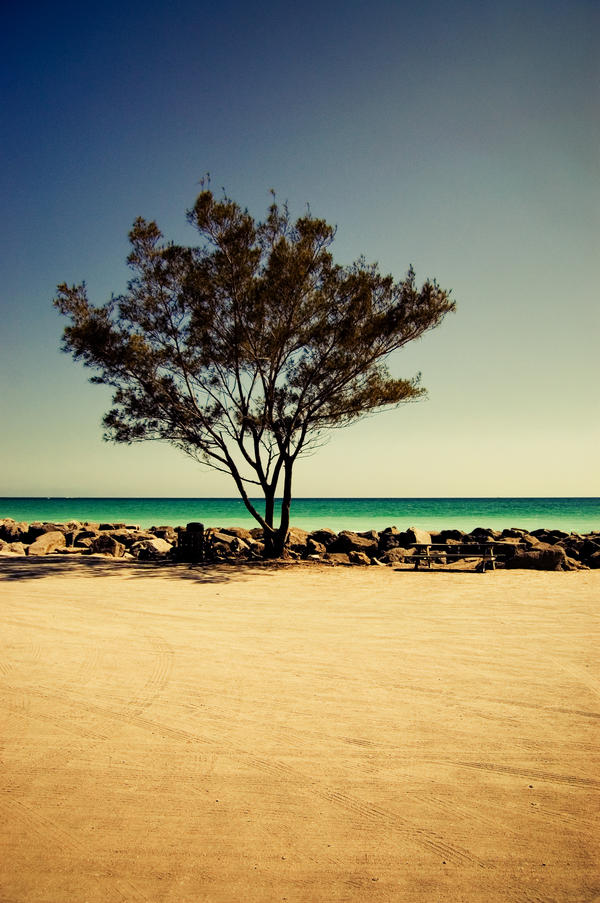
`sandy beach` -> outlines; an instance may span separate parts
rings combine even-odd
[[[0,755],[2,762],[0,830],[0,900],[4,903],[104,903],[135,901],[182,903],[389,901],[463,903],[520,901],[586,903],[600,899],[600,717],[598,649],[599,571],[564,573],[497,571],[486,574],[292,566],[279,569],[140,565],[103,559],[62,559],[0,562]]]

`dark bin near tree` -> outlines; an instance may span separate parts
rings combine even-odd
[[[186,528],[180,528],[178,532],[177,549],[176,556],[178,560],[194,562],[199,561],[203,561],[205,556],[204,531],[204,524],[193,522],[187,524]]]

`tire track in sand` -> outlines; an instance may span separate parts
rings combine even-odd
[[[430,764],[436,765],[472,768],[498,774],[510,775],[530,779],[534,779],[577,787],[585,787],[600,791],[600,780],[572,775],[559,774],[536,769],[520,768],[493,763],[458,761],[445,761],[429,760]]]
[[[33,833],[47,843],[50,836],[54,842],[54,848],[65,848],[76,855],[83,862],[90,862],[90,848],[72,832],[59,825],[57,821],[43,816],[39,811],[3,792],[0,796],[0,808],[4,813],[4,823],[13,825],[18,821],[24,823],[28,834]],[[92,871],[86,872],[86,878],[90,878],[102,889],[102,899],[116,903],[148,903],[148,896],[127,879],[122,879],[115,876],[107,867],[100,876]],[[111,879],[107,886],[106,879]]]

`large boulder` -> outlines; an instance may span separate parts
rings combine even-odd
[[[0,556],[7,557],[23,557],[26,553],[26,546],[20,542],[16,542],[8,543],[0,539]]]
[[[403,534],[404,544],[409,545],[414,543],[419,544],[429,544],[433,541],[430,532],[414,527],[409,527],[407,531]]]
[[[14,542],[21,542],[26,538],[29,530],[29,524],[22,522],[17,522],[11,518],[5,518],[0,521],[0,539],[9,543]]]
[[[109,534],[101,534],[93,539],[89,548],[94,553],[99,553],[117,558],[123,557],[125,550],[125,546]]]
[[[156,527],[152,527],[149,532],[156,537],[163,539],[172,544],[175,544],[177,540],[177,532],[173,527],[166,525]]]
[[[351,551],[348,556],[352,565],[369,566],[371,562],[371,558],[365,553],[361,551]]]
[[[539,547],[542,542],[539,537],[532,534],[525,533],[520,537],[519,541],[523,544],[530,548],[534,548]]]
[[[60,531],[48,531],[39,535],[35,541],[28,546],[27,553],[30,556],[44,556],[66,546],[65,534]]]
[[[474,542],[484,542],[507,538],[511,538],[518,540],[522,532],[527,532],[525,531],[519,531],[515,529],[505,530],[501,532],[490,528],[476,527],[468,534],[467,541]]]
[[[326,560],[335,565],[345,565],[347,566],[351,564],[349,555],[343,552],[334,552],[328,551],[326,555]]]
[[[170,554],[173,546],[165,540],[155,537],[143,539],[133,544],[130,550],[133,555],[140,560],[150,560],[163,558]]]
[[[385,564],[391,564],[402,563],[409,559],[414,555],[415,551],[414,549],[408,549],[400,547],[394,547],[387,550],[379,559]]]
[[[580,558],[584,563],[589,564],[591,559],[598,553],[600,552],[600,542],[587,538],[586,538],[581,546],[578,550],[580,554]]]
[[[326,552],[326,546],[322,543],[317,541],[310,536],[309,535],[306,545],[306,553],[307,557],[316,558],[322,558]]]
[[[530,569],[554,571],[564,571],[573,570],[578,567],[578,563],[569,558],[563,548],[542,543],[534,549],[516,549],[512,557],[506,558],[506,569]]]
[[[440,541],[446,543],[450,540],[459,541],[465,541],[466,534],[462,531],[458,529],[445,529],[440,532]]]
[[[39,537],[47,533],[61,532],[65,536],[69,531],[68,527],[65,524],[45,522],[44,523],[36,522],[29,525],[27,537],[22,540],[31,543],[32,543]]]
[[[242,540],[249,545],[253,543],[255,539],[250,530],[246,528],[233,526],[234,527],[225,527],[219,528],[219,533],[229,534]]]
[[[378,548],[380,553],[384,553],[389,550],[407,545],[410,541],[405,532],[401,532],[395,526],[382,531],[379,536]]]
[[[362,552],[368,555],[373,556],[378,553],[378,541],[367,536],[363,536],[351,531],[342,531],[334,542],[328,547],[328,551],[333,553],[337,552],[349,554],[351,552]]]
[[[370,539],[378,544],[379,542],[379,532],[373,530],[366,531],[358,531],[358,535],[364,538]]]
[[[600,568],[600,550],[595,552],[594,552],[586,559],[586,563],[589,568],[596,569]]]
[[[337,533],[329,528],[321,528],[311,532],[308,538],[329,548],[334,543],[337,538]]]
[[[86,528],[78,531],[72,535],[72,545],[76,547],[90,548],[96,538],[98,538],[101,534],[97,531]]]
[[[292,551],[302,554],[306,552],[307,542],[309,535],[308,531],[302,529],[297,527],[291,527],[288,532],[287,541],[286,543]]]

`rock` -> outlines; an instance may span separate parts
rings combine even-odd
[[[87,536],[89,537],[84,537],[76,541],[73,546],[75,548],[81,548],[89,551],[94,541],[95,537],[91,537]]]
[[[0,539],[9,543],[17,541],[23,541],[27,535],[29,530],[29,524],[22,522],[17,522],[11,518],[7,518],[0,520]]]
[[[358,535],[371,540],[378,544],[379,542],[379,533],[374,530],[369,530],[371,531],[359,532]]]
[[[402,563],[407,559],[411,558],[415,553],[415,549],[408,549],[400,547],[394,547],[385,552],[381,557],[381,561],[386,564]]]
[[[237,536],[235,536],[233,542],[230,546],[231,549],[234,553],[239,554],[247,552],[250,548],[250,544]],[[254,540],[251,540],[252,544],[254,544]]]
[[[12,542],[8,544],[7,549],[14,554],[23,556],[26,555],[26,546],[22,542],[18,541],[16,542]]]
[[[524,533],[520,538],[520,542],[531,548],[539,547],[541,541],[539,537],[537,537],[532,534]]]
[[[446,543],[450,540],[457,541],[464,541],[466,535],[463,531],[456,529],[448,529],[440,531],[440,535],[439,533],[441,541]]]
[[[174,528],[167,526],[160,526],[160,527],[152,529],[151,533],[158,538],[163,539],[174,545],[177,539],[177,534]]]
[[[173,546],[165,540],[153,537],[154,538],[146,538],[134,543],[130,550],[133,555],[140,560],[149,560],[166,557],[171,551]]]
[[[361,551],[351,551],[348,556],[351,563],[355,565],[359,565],[366,566],[370,565],[371,558],[365,553]]]
[[[50,531],[40,534],[36,540],[27,547],[27,555],[32,556],[43,556],[49,554],[62,547],[66,547],[66,541],[64,533],[60,531]]]
[[[564,549],[556,546],[546,545],[545,547],[525,550],[516,549],[514,555],[506,560],[506,569],[532,569],[553,571],[572,570],[577,567],[577,563],[568,558]]]
[[[552,534],[547,530],[543,528],[538,528],[529,532],[530,534],[542,541],[547,542],[549,541],[548,537]]]
[[[496,554],[500,556],[506,561],[513,557],[519,549],[519,541],[515,539],[507,539],[503,541],[494,543],[494,549]]]
[[[573,534],[566,539],[560,539],[556,546],[564,548],[567,556],[579,561],[585,561],[591,552],[597,549],[592,547],[596,544],[590,544],[588,540]]]
[[[333,544],[337,538],[337,534],[329,528],[321,528],[310,533],[307,539],[311,539],[318,543],[322,544],[327,548]]]
[[[241,539],[249,545],[255,541],[251,531],[242,527],[233,527],[219,528],[219,532],[232,535]]]
[[[257,543],[252,537],[250,540],[252,546],[236,535],[220,531],[211,531],[206,534],[207,541],[206,546],[206,554],[210,557],[215,557],[218,559],[237,557],[249,557],[250,553],[250,549],[255,547]]]
[[[207,538],[214,543],[221,543],[228,547],[233,545],[237,537],[233,534],[219,530],[206,532]]]
[[[306,548],[307,552],[306,553],[308,557],[315,558],[315,557],[320,558],[324,556],[326,552],[326,548],[324,544],[317,541],[309,536],[307,540]]]
[[[22,542],[11,542],[9,543],[0,539],[0,556],[9,557],[15,557],[24,556],[26,553],[26,548]]]
[[[308,531],[302,529],[297,527],[291,527],[289,530],[286,543],[293,551],[304,552],[306,551],[307,540],[309,535]]]
[[[342,531],[337,537],[335,541],[328,546],[328,552],[340,552],[348,554],[351,552],[361,552],[372,555],[379,554],[378,541],[360,535],[351,531]]]
[[[595,541],[587,538],[583,541],[583,545],[580,551],[582,559],[584,560],[592,556],[597,552],[600,551],[600,542]]]
[[[409,528],[404,535],[408,544],[416,543],[419,544],[428,544],[432,541],[430,532],[414,527],[409,527]]]
[[[379,538],[378,549],[380,553],[384,553],[389,550],[398,547],[406,546],[411,541],[406,532],[400,532],[395,527],[381,532]]]
[[[521,534],[511,530],[506,530],[501,532],[487,528],[477,527],[469,533],[467,541],[482,542],[504,538],[510,536],[517,541]]]
[[[27,536],[22,540],[26,542],[32,543],[40,536],[46,533],[60,532],[66,535],[69,531],[68,528],[65,524],[45,522],[44,523],[36,522],[29,525]]]
[[[590,569],[596,569],[600,568],[600,549],[599,551],[594,552],[588,557],[586,558],[585,562]]]
[[[86,528],[81,530],[73,536],[72,546],[88,548],[91,546],[94,539],[101,535],[98,531],[94,531]]]
[[[328,551],[326,555],[326,560],[336,565],[350,565],[350,560],[349,555],[343,552],[330,552]]]
[[[92,553],[99,553],[117,558],[122,558],[126,547],[109,534],[104,534],[96,537],[91,541],[90,549]]]

